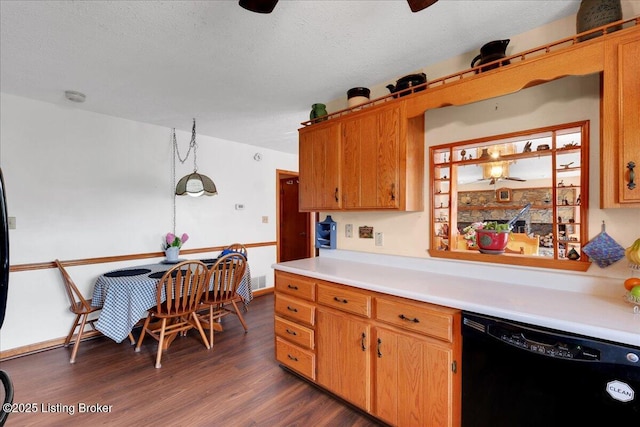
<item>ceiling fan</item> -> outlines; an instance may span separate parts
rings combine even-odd
[[[239,5],[248,10],[253,12],[267,14],[272,12],[279,0],[239,0]],[[434,4],[438,0],[407,0],[407,1],[413,13],[418,12]]]
[[[497,181],[506,180],[524,182],[527,180],[521,178],[505,176],[500,176],[498,177],[493,177],[485,179],[481,179],[481,181],[484,180],[489,180],[489,185],[494,185]]]

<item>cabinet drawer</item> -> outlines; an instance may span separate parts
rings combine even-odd
[[[310,329],[277,316],[275,318],[275,334],[285,339],[303,347],[310,349],[314,349],[314,331]]]
[[[314,353],[291,344],[279,337],[276,337],[276,359],[284,365],[314,380],[316,379],[315,357]]]
[[[275,312],[278,314],[287,318],[313,326],[315,323],[315,307],[312,305],[291,297],[280,294],[276,294],[275,301]]]
[[[450,342],[453,340],[453,313],[440,312],[437,308],[430,308],[422,303],[412,303],[381,298],[376,298],[376,318],[381,321],[406,329]]]
[[[306,300],[313,301],[315,300],[315,282],[313,279],[297,275],[279,271],[276,270],[275,287],[278,292],[289,294]]]
[[[318,303],[328,306],[347,312],[367,317],[371,317],[371,296],[349,289],[343,287],[324,284],[318,284]]]

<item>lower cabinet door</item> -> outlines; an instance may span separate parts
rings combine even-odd
[[[316,333],[317,347],[317,382],[328,390],[367,411],[371,411],[371,377],[370,326],[368,322],[351,315],[335,313],[318,309],[317,314]]]
[[[441,345],[415,335],[409,335],[384,328],[377,327],[375,331],[373,346],[375,377],[375,400],[373,414],[392,425],[403,426],[452,426],[454,406],[451,398],[453,391],[452,350],[445,345]]]

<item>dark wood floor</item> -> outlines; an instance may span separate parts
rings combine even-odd
[[[246,316],[250,331],[245,335],[236,317],[229,316],[223,320],[224,332],[217,334],[214,348],[207,351],[192,330],[188,336],[178,338],[163,356],[161,369],[154,369],[154,361],[157,342],[148,338],[138,354],[126,341],[118,344],[105,337],[81,343],[75,365],[69,364],[70,348],[60,348],[1,362],[0,369],[7,371],[11,377],[15,388],[14,403],[35,404],[38,413],[11,413],[5,426],[100,425],[137,426],[146,425],[217,426],[377,426],[375,422],[279,367],[274,357],[273,294],[268,294],[254,299]],[[93,405],[109,408],[107,413],[80,413],[83,404],[87,411]],[[68,408],[74,409],[74,415],[69,414]]]

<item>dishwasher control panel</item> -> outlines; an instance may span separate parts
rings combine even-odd
[[[510,345],[536,353],[556,358],[577,360],[592,361],[600,360],[600,351],[596,349],[587,347],[582,345],[559,340],[562,338],[547,334],[541,335],[532,330],[527,330],[507,327],[499,324],[492,324],[487,326],[487,333],[492,336]]]

